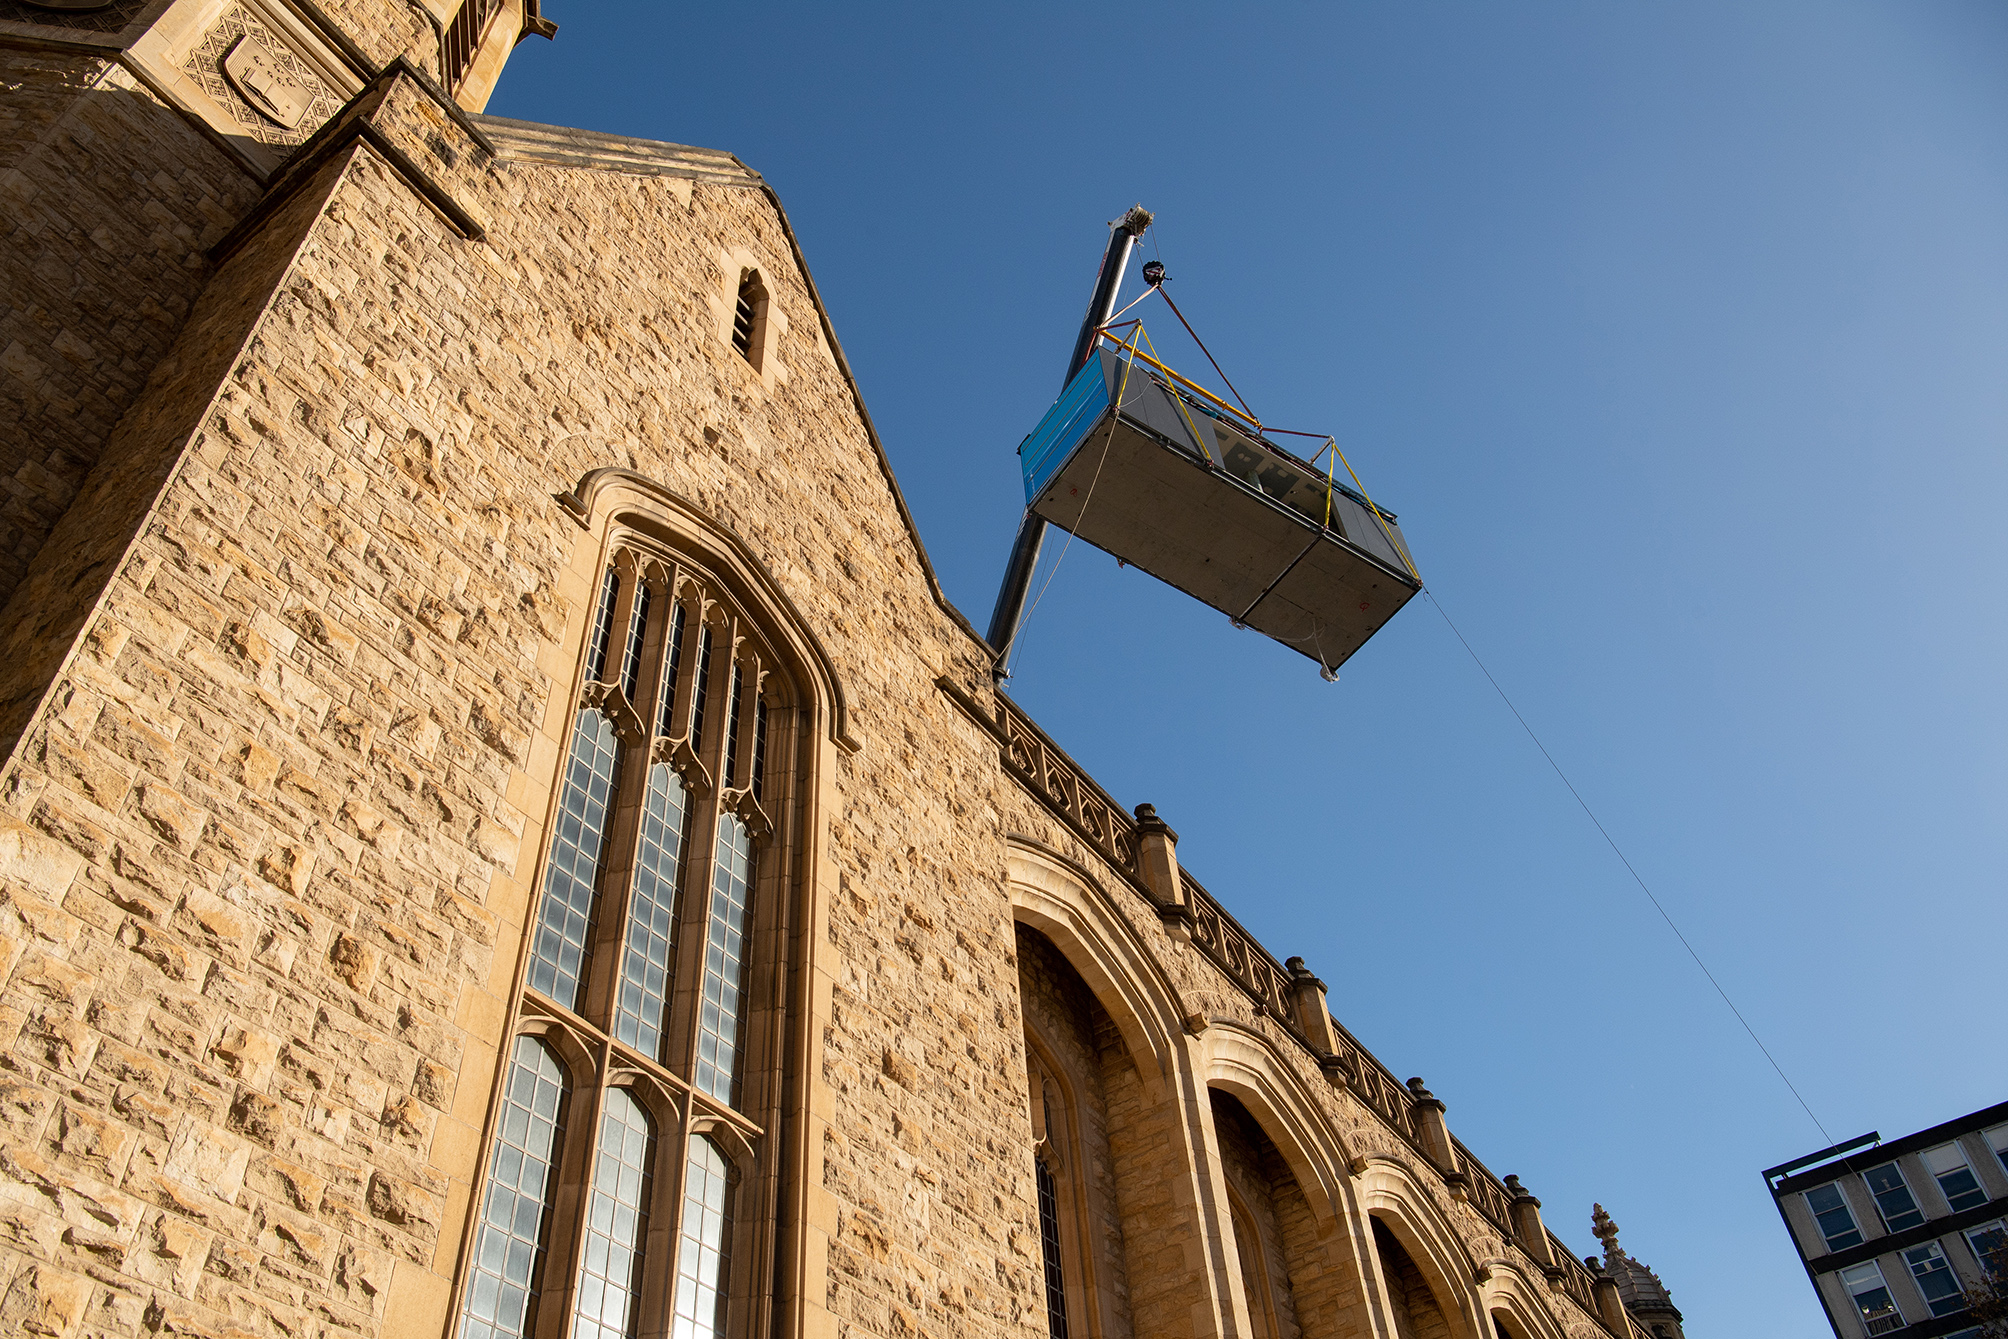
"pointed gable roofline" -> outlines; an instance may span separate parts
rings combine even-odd
[[[790,255],[813,303],[824,339],[842,376],[935,602],[992,661],[996,654],[967,618],[945,595],[916,525],[783,204],[767,180],[729,152],[483,115],[472,117],[495,143],[499,157],[550,165],[640,175],[674,176],[709,184],[759,190],[773,208],[789,247]]]

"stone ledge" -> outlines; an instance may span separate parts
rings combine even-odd
[[[472,118],[495,143],[498,159],[586,170],[615,172],[635,175],[674,176],[717,185],[756,187],[764,184],[763,178],[728,152],[483,115]]]

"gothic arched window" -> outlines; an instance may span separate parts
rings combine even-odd
[[[1067,1095],[1035,1052],[1028,1055],[1035,1145],[1034,1152],[1035,1181],[1047,1330],[1052,1339],[1069,1339],[1069,1276],[1079,1277],[1082,1263],[1072,1245],[1068,1221],[1075,1197],[1067,1165],[1072,1148]]]
[[[576,703],[559,777],[519,1003],[519,1023],[488,1147],[482,1203],[461,1289],[459,1339],[607,1339],[672,1331],[681,1339],[712,1339],[747,1327],[740,1315],[758,1288],[732,1276],[733,1261],[759,1255],[733,1239],[774,1216],[732,1201],[773,1157],[764,1137],[779,1099],[780,1022],[772,1010],[750,1015],[747,1000],[777,967],[751,947],[779,938],[787,843],[772,843],[776,813],[791,812],[799,691],[757,623],[715,575],[640,536],[622,533],[611,542],[580,651]]]

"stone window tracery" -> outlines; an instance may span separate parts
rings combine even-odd
[[[754,947],[780,940],[787,843],[773,843],[774,813],[792,812],[800,695],[768,638],[720,579],[680,554],[626,532],[614,536],[580,650],[580,679],[524,968],[518,1027],[495,1120],[460,1302],[459,1339],[613,1339],[640,1332],[708,1339],[743,1330],[753,1288],[732,1278],[733,1261],[757,1256],[737,1235],[773,1230],[773,1207],[735,1204],[756,1183],[764,1186],[779,1092],[779,1010],[749,1010],[753,989],[773,977]]]

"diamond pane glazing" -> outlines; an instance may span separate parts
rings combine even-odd
[[[1064,1273],[1061,1258],[1056,1180],[1044,1160],[1035,1160],[1036,1185],[1040,1222],[1045,1302],[1049,1332],[1053,1339],[1068,1339]]]
[[[690,732],[690,746],[701,752],[703,747],[705,718],[708,696],[708,684],[713,640],[712,629],[708,624],[701,628],[698,641],[697,658],[693,683],[693,701]]]
[[[727,710],[726,738],[724,747],[723,784],[726,789],[731,789],[737,785],[737,759],[740,725],[740,713],[742,686],[742,666],[735,661],[731,670]]]

